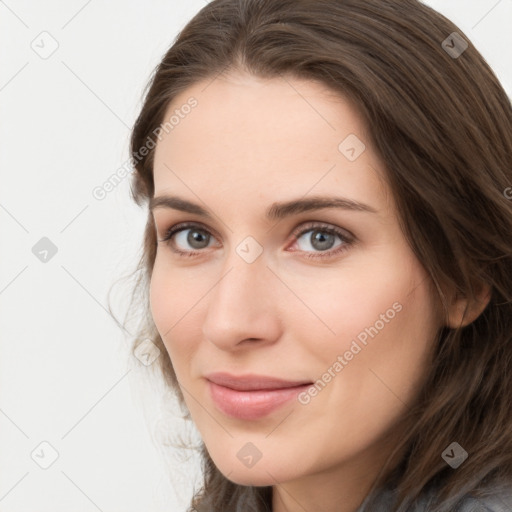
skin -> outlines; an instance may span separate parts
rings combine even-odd
[[[176,195],[203,206],[213,215],[213,220],[162,206],[153,210],[158,241],[163,239],[168,228],[183,221],[198,222],[211,236],[200,249],[186,241],[191,228],[174,236],[175,246],[184,251],[199,251],[198,256],[184,257],[173,252],[171,242],[159,242],[150,287],[151,312],[170,357],[191,415],[217,468],[231,481],[244,485],[274,486],[273,511],[352,512],[360,505],[393,446],[383,439],[415,396],[429,362],[431,347],[442,320],[428,277],[400,231],[394,199],[386,183],[383,166],[371,146],[367,132],[357,112],[349,102],[318,83],[290,78],[265,80],[234,72],[196,84],[183,92],[170,103],[166,119],[193,95],[199,104],[157,143],[154,164],[155,196]],[[347,351],[358,334],[376,323],[395,302],[403,307],[306,406],[294,400],[265,417],[249,422],[224,415],[211,400],[205,374],[218,370],[240,375],[254,373],[287,379],[316,381]],[[275,222],[265,219],[265,210],[274,202],[314,196],[341,196],[370,205],[377,213],[329,208],[295,214]],[[352,235],[355,241],[350,245],[333,235],[329,257],[307,258],[307,254],[323,254],[311,238],[314,228],[295,238],[307,222],[323,223]],[[349,134],[355,134],[367,147],[355,161],[349,161],[337,147]],[[250,264],[236,252],[237,246],[250,235],[264,251]],[[249,441],[263,454],[260,460],[249,469],[237,457],[237,452]],[[460,323],[465,301],[455,299],[447,323]],[[344,252],[332,254],[344,243]]]

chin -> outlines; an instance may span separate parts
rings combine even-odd
[[[252,469],[231,471],[227,473],[222,472],[227,479],[236,484],[244,486],[253,486],[258,487],[271,486],[276,484],[276,480],[281,481],[277,478],[274,478],[266,472],[264,468],[257,471],[253,467]],[[271,470],[270,473],[274,476]]]
[[[227,464],[215,464],[218,469],[227,479],[236,484],[246,486],[271,486],[277,483],[295,479],[300,476],[297,472],[297,468],[286,467],[286,465],[278,460],[265,460],[263,456],[256,464],[251,467],[244,467],[244,464],[236,459],[236,464],[230,463],[232,461],[223,461]]]

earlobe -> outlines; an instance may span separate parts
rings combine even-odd
[[[446,324],[449,328],[465,327],[477,319],[489,303],[492,293],[491,287],[487,283],[480,285],[480,289],[472,302],[466,297],[456,294],[449,308]]]

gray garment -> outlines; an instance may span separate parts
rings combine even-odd
[[[468,495],[454,505],[448,505],[443,509],[434,506],[434,491],[426,492],[417,502],[402,512],[492,512],[512,512],[512,482],[507,490],[501,489],[490,496],[482,498],[478,498]],[[356,512],[389,512],[393,510],[393,505],[395,502],[394,493],[388,489],[378,494],[376,501],[370,501],[370,496],[367,497]]]

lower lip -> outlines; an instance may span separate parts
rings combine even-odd
[[[238,391],[208,381],[211,397],[220,410],[229,416],[245,420],[256,420],[269,414],[294,398],[301,392],[309,388],[313,384],[309,384],[293,387],[270,390]]]

